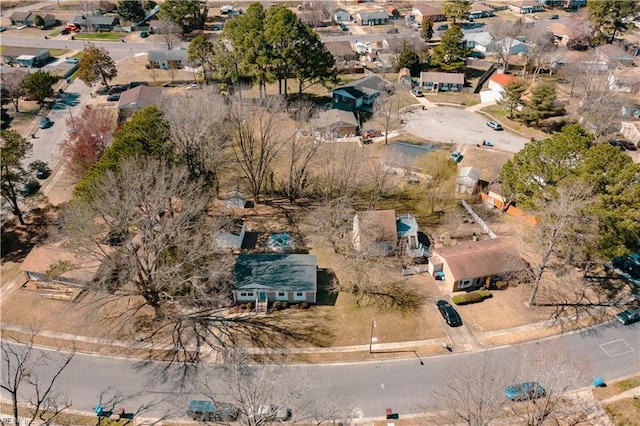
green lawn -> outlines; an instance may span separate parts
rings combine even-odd
[[[61,31],[59,28],[58,30],[56,30],[52,32],[47,36],[49,37],[58,37],[56,36],[60,35]]]
[[[103,32],[105,33],[97,33],[75,34],[74,37],[77,40],[83,39],[88,40],[94,40],[94,39],[106,41],[114,41],[122,39],[122,33]]]

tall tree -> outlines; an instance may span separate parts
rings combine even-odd
[[[427,42],[433,38],[434,33],[433,24],[433,20],[432,18],[428,16],[424,16],[422,20],[421,26],[421,30],[420,34],[422,39],[426,42]]]
[[[471,10],[471,2],[467,0],[446,0],[443,7],[443,12],[447,19],[452,21],[454,26],[459,21],[463,21],[467,19]]]
[[[1,174],[1,195],[7,202],[18,219],[21,225],[25,224],[22,212],[19,203],[21,200],[20,190],[28,179],[28,172],[23,165],[24,160],[31,155],[32,149],[32,143],[13,130],[2,130],[0,134],[1,139],[0,154],[1,162],[0,166]]]
[[[636,15],[640,10],[640,3],[636,0],[588,0],[587,5],[590,18],[597,28],[600,36],[605,37],[608,43],[612,43],[615,39],[616,34],[627,29],[632,17]]]
[[[117,4],[117,13],[124,21],[134,23],[140,22],[144,18],[146,14],[141,0],[119,0]]]
[[[180,35],[182,32],[182,28],[167,16],[160,16],[157,32],[162,40],[166,46],[167,50],[172,50],[175,45],[180,39]]]
[[[333,55],[329,52],[317,33],[307,25],[298,20],[296,27],[298,35],[296,47],[293,58],[293,72],[298,80],[298,90],[299,98],[301,98],[305,83],[314,84],[318,83],[326,86],[328,82],[334,84],[337,82],[337,71]]]
[[[457,173],[457,166],[454,161],[450,161],[448,153],[443,150],[441,150],[416,158],[416,166],[423,170],[427,177],[423,185],[421,183],[420,193],[424,195],[426,203],[429,207],[430,214],[434,214],[435,210],[443,201],[453,190],[454,180]]]
[[[17,69],[10,73],[4,73],[0,76],[2,84],[2,97],[11,101],[15,108],[16,112],[19,112],[19,100],[25,94],[24,81],[28,74],[27,70]]]
[[[547,83],[538,85],[531,90],[531,98],[526,103],[521,115],[524,120],[530,122],[535,122],[537,127],[539,124],[539,120],[551,116],[555,110],[556,92],[555,85]]]
[[[110,110],[105,108],[93,108],[87,105],[80,115],[67,119],[67,125],[72,131],[60,144],[60,150],[65,162],[65,164],[76,177],[83,177],[90,167],[98,161],[112,142],[114,129],[116,122],[116,118]]]
[[[10,394],[13,420],[15,424],[25,424],[29,426],[36,424],[52,424],[60,414],[71,406],[71,402],[67,396],[56,388],[58,380],[75,355],[75,350],[65,353],[60,351],[55,355],[50,355],[46,352],[36,348],[34,343],[35,331],[26,344],[6,341],[4,335],[0,343],[2,356],[0,388]],[[28,395],[28,407],[20,416],[19,409],[21,403],[18,399],[24,397]]]
[[[233,144],[233,152],[248,186],[248,190],[257,201],[273,173],[272,164],[283,145],[283,128],[279,127],[280,114],[284,113],[284,104],[282,99],[276,97],[253,103],[234,101],[232,105],[230,118]]]
[[[207,39],[205,35],[198,35],[189,43],[188,52],[188,58],[193,64],[202,68],[203,72],[203,76],[205,83],[208,83],[213,71],[214,58],[215,53],[214,44]]]
[[[288,78],[291,76],[296,57],[300,52],[297,51],[298,38],[300,35],[300,20],[290,9],[284,6],[276,6],[268,9],[265,16],[265,32],[266,42],[273,47],[273,59],[271,63],[275,70],[275,74],[279,81],[279,93],[283,95],[283,82],[284,84],[284,95],[287,96],[288,90]]]
[[[110,87],[108,82],[114,78],[117,74],[117,69],[115,63],[107,51],[104,47],[98,47],[89,42],[83,51],[82,59],[79,64],[78,76],[87,86],[92,86],[95,82],[100,80],[106,88]]]
[[[398,57],[397,66],[398,69],[404,68],[408,68],[412,77],[416,77],[419,76],[421,69],[421,65],[420,58],[417,52],[413,49],[405,42],[403,45],[402,51]]]
[[[59,79],[58,77],[54,76],[47,72],[39,70],[37,72],[29,74],[24,80],[23,85],[25,93],[39,104],[43,104],[46,98],[52,97],[54,94],[53,86]]]
[[[376,100],[374,106],[374,116],[380,120],[383,129],[385,133],[385,137],[384,141],[386,146],[388,143],[388,133],[399,124],[399,119],[400,103],[396,95],[394,96],[396,88],[392,86],[390,86],[385,88],[385,89]]]
[[[207,17],[209,9],[207,3],[199,0],[167,0],[160,4],[161,10],[161,16],[165,16],[169,18],[175,23],[185,29],[197,28],[202,30]]]
[[[500,105],[503,105],[509,108],[509,118],[513,118],[513,111],[516,107],[522,103],[522,96],[526,90],[526,86],[524,84],[521,80],[516,80],[506,85],[502,94],[502,98],[499,102]]]
[[[517,37],[520,36],[524,29],[524,25],[522,19],[519,19],[514,22],[500,21],[492,21],[488,26],[488,31],[494,42],[498,43],[496,47],[496,53],[502,64],[502,68],[506,71],[508,68],[510,56],[513,56],[513,52],[512,48],[517,41]]]
[[[433,49],[433,55],[430,62],[445,71],[457,71],[464,68],[470,50],[466,45],[463,39],[464,34],[459,26],[453,26],[446,30],[442,37],[440,44]]]

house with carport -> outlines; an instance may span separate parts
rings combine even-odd
[[[255,304],[257,312],[266,312],[269,304],[275,301],[285,301],[289,303],[306,303],[315,304],[317,295],[317,277],[318,273],[316,256],[308,254],[241,254],[237,258],[234,269],[232,290],[233,300],[235,304],[251,302]]]
[[[435,277],[445,282],[448,289],[453,292],[462,291],[469,291],[484,286],[488,286],[493,282],[509,279],[513,275],[525,270],[529,266],[519,257],[517,248],[504,239],[495,238],[476,241],[462,241],[455,245],[433,249],[433,255],[429,260],[429,272]]]
[[[424,92],[462,92],[465,82],[464,73],[425,72],[421,72],[420,77],[420,86]]]

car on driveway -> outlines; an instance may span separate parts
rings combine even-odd
[[[508,399],[512,401],[518,401],[533,400],[544,397],[546,393],[543,387],[539,383],[535,382],[526,382],[516,385],[512,385],[505,388],[505,393]]]
[[[112,86],[109,90],[108,94],[111,95],[120,93],[124,92],[129,89],[129,86],[127,85],[115,85],[117,86]]]
[[[552,15],[548,18],[551,20],[555,20],[559,19],[559,15],[555,14]]]
[[[362,135],[364,139],[378,137],[382,135],[381,131],[374,129],[367,129],[369,130],[365,130]]]
[[[418,87],[416,87],[411,90],[411,92],[412,94],[417,97],[422,97],[424,96],[420,88]]]
[[[616,319],[623,324],[626,325],[632,324],[636,322],[640,321],[640,307],[633,307],[635,308],[630,308],[616,315]]]
[[[21,195],[24,197],[29,197],[35,195],[39,190],[41,186],[39,182],[35,179],[31,179],[26,183],[25,183],[21,190]]]
[[[48,178],[51,174],[51,170],[46,164],[42,163],[36,169],[36,178],[40,179],[44,179]]]
[[[454,327],[461,326],[462,322],[461,318],[458,313],[447,301],[443,300],[438,300],[436,303],[439,311],[449,326]]]
[[[39,122],[39,128],[41,129],[45,129],[51,126],[52,124],[51,120],[47,117],[42,117]]]
[[[77,64],[80,62],[80,58],[74,57],[69,57],[65,58],[65,60],[66,63]]]
[[[637,149],[637,148],[633,142],[626,140],[622,140],[621,143],[624,149],[631,151],[636,151]]]
[[[107,97],[107,101],[110,102],[116,102],[120,100],[121,94],[112,94]]]
[[[494,121],[489,121],[486,123],[488,127],[492,128],[494,130],[498,131],[502,131],[503,129],[503,128],[500,123],[498,123]]]
[[[149,35],[147,31],[141,31],[140,33],[140,37],[143,38],[147,38]]]

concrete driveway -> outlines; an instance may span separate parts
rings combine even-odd
[[[501,131],[495,131],[486,126],[487,119],[483,116],[472,111],[452,107],[438,106],[436,107],[428,107],[424,110],[420,109],[409,111],[405,114],[405,130],[410,133],[433,142],[450,143],[460,147],[466,144],[482,144],[483,140],[491,141],[496,148],[511,152],[517,152],[522,149],[529,139],[513,134],[507,130]]]

